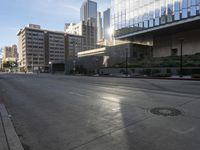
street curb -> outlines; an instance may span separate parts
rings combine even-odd
[[[167,78],[163,77],[141,77],[137,76],[139,77],[134,77],[130,76],[132,77],[120,76],[113,76],[115,75],[111,76],[101,75],[100,76],[88,75],[67,75],[65,76],[80,77],[92,77],[96,78],[100,77],[105,78],[115,78],[130,79],[148,79],[163,80],[175,80],[190,81],[200,81],[200,79],[198,78],[169,78],[165,77]]]
[[[159,77],[161,78],[157,78],[151,77],[153,78],[149,77],[133,77],[131,78],[145,79],[151,79],[164,80],[179,80],[192,81],[200,81],[200,79],[190,78],[165,78]]]
[[[120,78],[135,79],[148,79],[163,80],[176,80],[191,81],[200,81],[200,79],[190,78],[167,78],[159,77],[161,78],[157,77],[128,77],[114,76],[87,76],[90,77],[98,77],[113,78]]]
[[[0,103],[0,114],[2,122],[3,125],[6,138],[9,149],[10,150],[24,150],[24,149],[20,141],[19,137],[18,137],[13,125],[11,120],[6,109],[4,104]]]

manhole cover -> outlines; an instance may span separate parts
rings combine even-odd
[[[174,108],[154,108],[150,110],[151,113],[156,115],[167,116],[176,116],[181,115],[181,111],[178,110]]]

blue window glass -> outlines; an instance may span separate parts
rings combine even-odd
[[[148,20],[144,21],[144,28],[148,28],[149,26]]]
[[[170,15],[174,14],[173,13],[173,4],[168,4],[167,14]]]
[[[174,6],[174,10],[176,11],[180,11],[180,2],[179,1],[175,1]]]
[[[161,15],[166,15],[166,7],[164,6],[162,7],[161,8]]]
[[[180,12],[178,11],[179,12],[175,12],[174,15],[174,20],[177,20],[175,21],[180,20]]]
[[[190,10],[190,16],[196,16],[197,15],[198,1],[199,0],[190,0],[190,7],[191,5]]]
[[[174,7],[174,20],[177,20],[175,21],[180,20],[180,4],[179,0],[175,0]]]
[[[154,21],[155,20],[151,19],[149,21],[149,27],[153,27],[154,25]]]
[[[182,9],[184,9],[188,8],[188,0],[182,0]]]
[[[188,16],[188,0],[182,0],[182,18],[187,18]]]
[[[143,29],[143,22],[140,22],[139,24],[139,28],[142,29]]]
[[[179,21],[180,19],[184,19],[189,17],[191,16],[195,16],[200,14],[200,0],[111,0],[112,2],[112,25],[114,29],[120,30],[121,31],[116,33],[137,32],[138,30],[142,30],[151,27],[158,26],[175,21]]]
[[[167,9],[167,22],[172,22],[173,20],[173,12],[174,14],[173,9],[173,1],[172,0],[168,0],[169,4],[168,2]]]
[[[149,27],[153,27],[154,25],[154,11],[150,11],[149,14]]]
[[[197,0],[197,10],[199,10],[199,15],[200,13],[200,0]]]
[[[188,10],[186,9],[182,9],[182,18],[187,18],[188,16]]]
[[[197,7],[195,6],[191,6],[190,11],[190,16],[196,16],[197,14]]]
[[[190,0],[190,5],[193,6],[197,5],[198,0]]]
[[[160,11],[161,10],[157,9],[155,11],[155,18],[161,17],[160,16]]]
[[[160,24],[160,18],[155,18],[155,26],[161,25]]]

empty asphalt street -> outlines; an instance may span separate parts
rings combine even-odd
[[[153,80],[149,79],[137,79],[115,78],[67,76],[42,74],[36,75],[14,74],[0,74],[0,98],[5,105],[8,111],[25,150],[200,150],[200,82],[196,81]]]

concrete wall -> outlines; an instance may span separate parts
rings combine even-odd
[[[106,47],[106,49],[105,53],[101,53],[97,54],[98,53],[93,53],[93,55],[90,55],[82,57],[77,58],[77,62],[76,60],[78,66],[83,66],[85,69],[90,70],[95,70],[98,68],[107,66],[108,67],[112,67],[121,64],[125,64],[126,60],[129,62],[132,60],[142,59],[146,57],[152,57],[152,47],[150,46],[141,45],[130,43],[125,43],[127,44],[116,45],[114,46]],[[72,69],[73,65],[72,66],[73,59],[72,57],[71,63],[69,59],[68,66],[68,72]],[[106,62],[106,57],[109,57],[107,61],[107,65],[105,64]]]
[[[128,59],[128,61],[139,59],[142,59],[146,57],[151,57],[152,55],[152,47],[150,46],[140,45],[131,43],[129,44],[125,44],[114,46],[112,46],[108,48],[107,49],[106,55],[108,55],[110,57],[109,62],[109,67],[113,67],[113,65],[120,64],[120,63],[124,63],[126,60],[126,56]]]
[[[153,55],[155,57],[162,57],[171,56],[171,50],[173,49],[177,49],[177,55],[180,55],[180,51],[181,47],[180,40],[182,38],[184,39],[183,46],[183,55],[189,55],[197,53],[200,53],[200,30],[193,30],[191,31],[190,31],[179,33],[168,35],[162,36],[158,36],[154,37]]]

